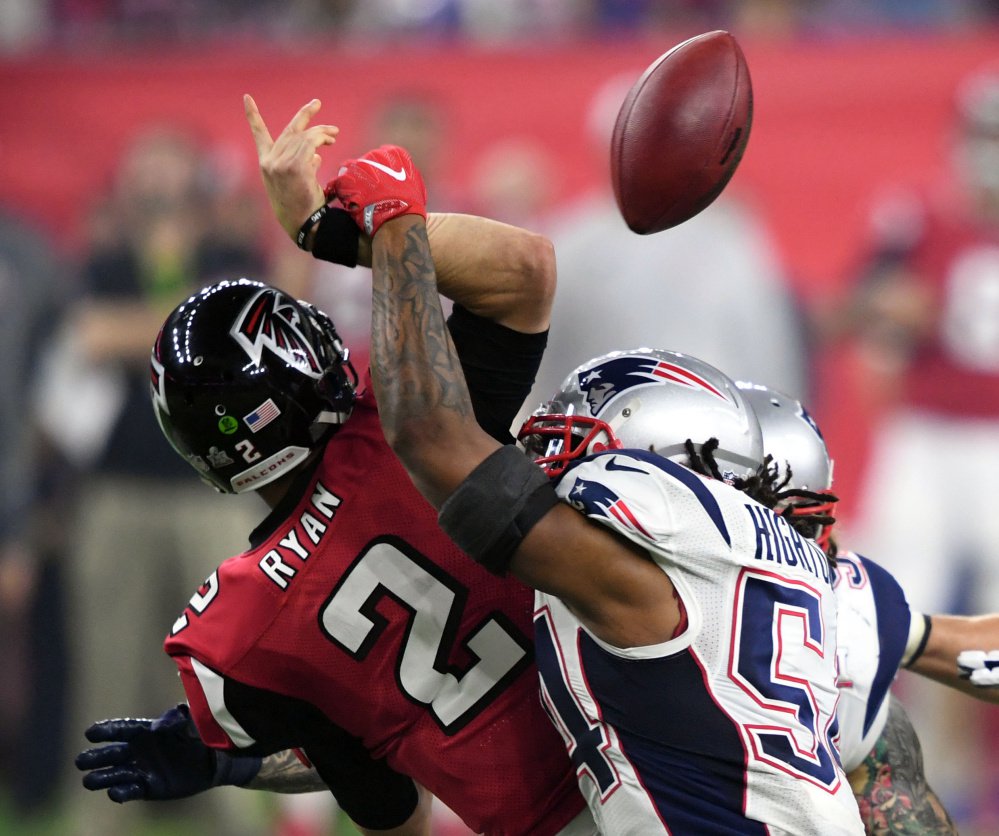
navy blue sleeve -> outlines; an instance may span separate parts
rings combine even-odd
[[[858,555],[869,578],[876,608],[878,636],[880,649],[878,666],[872,686],[863,728],[866,733],[882,702],[885,698],[900,666],[908,639],[911,617],[910,609],[903,590],[893,576],[869,558]]]
[[[412,779],[391,769],[383,759],[376,759],[365,749],[361,741],[334,723],[315,706],[304,701],[225,678],[225,702],[233,716],[256,742],[246,753],[263,756],[288,749],[299,748],[303,750],[346,814],[359,826],[375,830],[388,829],[400,826],[413,814],[419,802],[418,791]]]
[[[532,388],[547,344],[548,331],[531,334],[519,332],[472,313],[456,303],[448,320],[448,326],[463,368],[477,422],[490,435],[503,444],[513,443],[511,425]]]

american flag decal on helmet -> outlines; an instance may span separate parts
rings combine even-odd
[[[611,359],[578,374],[579,388],[584,392],[592,414],[596,416],[613,397],[628,389],[640,386],[666,382],[701,390],[730,402],[728,396],[702,377],[675,364],[644,355],[629,355]]]
[[[298,305],[283,293],[270,289],[263,289],[248,302],[231,327],[230,334],[256,365],[260,365],[264,349],[268,349],[278,357],[310,377],[319,378],[323,371],[317,354],[301,329],[301,311]]]

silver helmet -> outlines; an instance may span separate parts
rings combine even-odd
[[[818,425],[799,401],[774,389],[758,384],[737,380],[737,386],[756,413],[763,435],[764,450],[781,469],[790,468],[792,477],[787,487],[818,492],[831,488],[833,478],[833,463]]]
[[[692,441],[697,451],[711,437],[720,441],[712,455],[727,482],[754,474],[763,463],[762,433],[754,413],[733,381],[710,364],[680,352],[640,347],[633,350],[612,352],[589,360],[569,374],[552,400],[538,408],[521,429],[517,437],[550,475],[561,473],[571,460],[607,449],[634,448],[649,450],[681,463],[687,463],[686,440]]]
[[[830,514],[836,501],[831,492],[834,465],[819,427],[800,401],[764,385],[738,381],[736,385],[755,412],[763,434],[764,449],[778,467],[781,478],[790,470],[789,482],[783,487],[791,491],[806,491],[814,495],[808,497],[798,496],[783,503],[792,515]],[[832,524],[817,527],[815,539],[823,549],[827,548],[832,530]]]

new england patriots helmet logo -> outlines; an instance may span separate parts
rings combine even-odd
[[[730,402],[730,398],[702,377],[673,363],[642,355],[631,355],[610,359],[577,375],[579,388],[584,394],[592,415],[597,416],[616,395],[635,387],[668,383],[701,390]]]
[[[817,423],[803,405],[799,405],[799,416],[816,434],[824,443],[824,437]]]
[[[234,322],[230,330],[231,335],[256,365],[260,365],[264,350],[268,349],[279,358],[306,375],[317,379],[322,376],[323,371],[315,349],[302,331],[301,309],[294,301],[280,292],[269,289],[263,289],[251,298]]]

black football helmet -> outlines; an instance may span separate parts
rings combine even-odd
[[[179,305],[165,320],[151,353],[151,398],[159,425],[175,450],[198,471],[202,479],[224,494],[253,491],[294,469],[350,415],[356,392],[357,376],[331,319],[312,305],[292,298],[274,287],[246,279],[222,281],[204,288]]]

